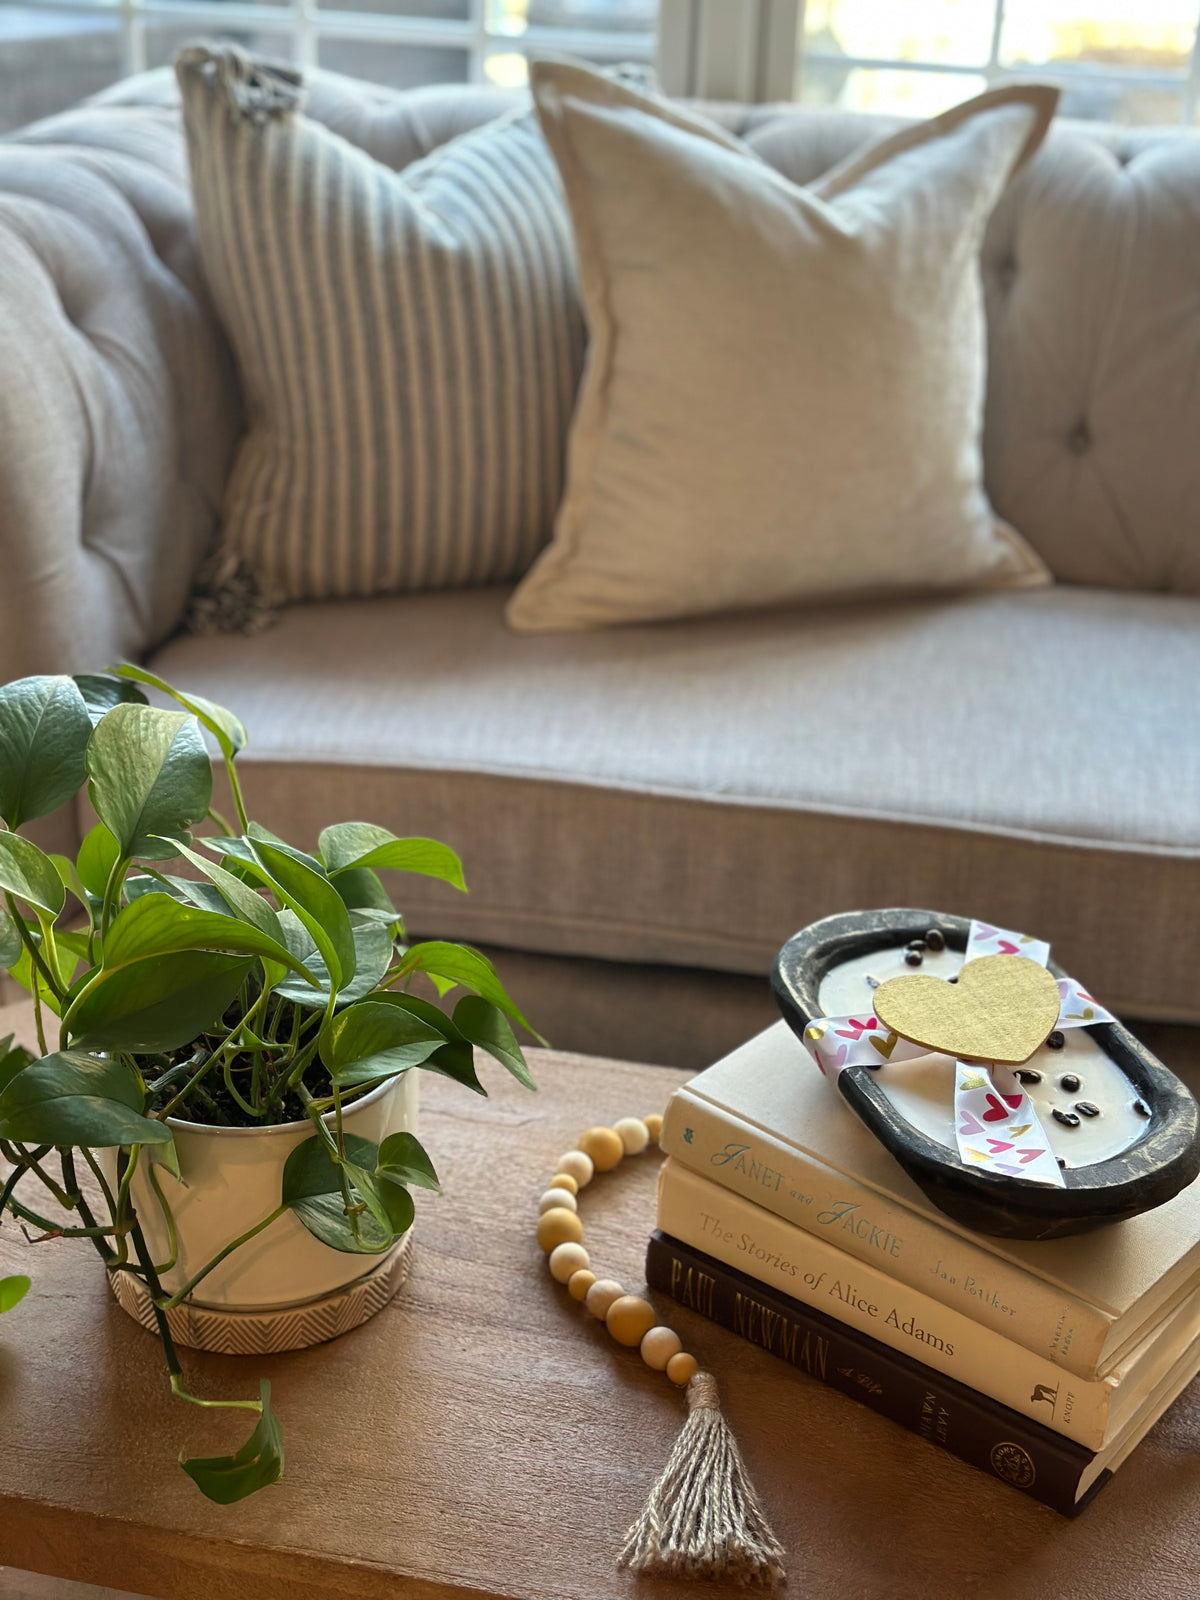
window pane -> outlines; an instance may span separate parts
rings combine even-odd
[[[549,27],[652,34],[656,26],[659,0],[490,0],[488,15],[489,27],[495,32],[516,35],[524,32],[527,27]]]
[[[460,25],[470,15],[470,0],[319,0],[321,9],[327,11],[381,12],[434,23],[449,21]]]
[[[809,0],[805,10],[805,48],[810,54],[984,66],[990,53],[994,13],[993,0],[887,0]]]
[[[237,44],[252,54],[282,61],[293,60],[294,46],[292,36],[286,32],[233,28],[226,29],[194,23],[165,23],[148,19],[145,25],[145,42],[146,64],[148,68],[171,65],[181,48],[198,41],[227,41]]]
[[[65,14],[33,7],[0,6],[0,132],[7,132],[68,107],[115,82],[123,74],[119,19],[112,13],[89,15]]]
[[[486,56],[484,62],[484,77],[489,84],[504,88],[522,88],[528,83],[528,63],[526,55],[516,52],[495,52]]]
[[[1007,0],[1001,44],[1001,60],[1014,64],[1080,63],[1102,68],[1125,66],[1154,70],[1186,72],[1194,39],[1197,14],[1196,0]]]
[[[799,97],[805,104],[843,107],[847,109],[922,118],[932,116],[980,93],[987,87],[982,75],[901,70],[849,68],[835,62],[808,61],[804,65]]]
[[[319,42],[318,59],[322,68],[383,84],[393,88],[404,89],[439,83],[462,83],[468,80],[469,59],[465,49],[453,47],[433,48],[394,44],[372,40],[322,38]]]
[[[1187,71],[1194,39],[1197,10],[1195,0],[1008,0],[1002,40],[1002,58],[1007,64],[1055,66],[1061,64],[1073,70],[1063,74],[1060,115],[1127,123],[1174,123],[1182,116],[1182,77]],[[1178,75],[1179,88],[1170,81]]]

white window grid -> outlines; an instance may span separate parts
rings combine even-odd
[[[319,63],[319,44],[322,39],[367,41],[413,48],[460,49],[468,60],[470,82],[486,81],[485,64],[490,56],[510,53],[565,52],[600,62],[654,61],[656,40],[654,33],[575,27],[527,27],[514,32],[492,15],[488,0],[469,0],[464,18],[437,18],[389,11],[363,12],[323,9],[316,0],[294,0],[281,4],[257,4],[250,0],[48,0],[32,0],[33,8],[51,10],[57,15],[111,15],[120,20],[122,74],[142,72],[148,66],[147,29],[155,26],[194,27],[196,34],[258,31],[291,37],[293,62],[308,69]]]
[[[807,48],[804,27],[806,0],[797,0],[797,85],[801,85],[805,66],[834,66],[848,70],[912,71],[972,78],[985,77],[989,87],[1034,79],[1069,87],[1089,84],[1172,91],[1181,95],[1181,123],[1194,125],[1200,105],[1200,2],[1197,6],[1196,25],[1188,68],[1184,72],[1058,61],[1025,63],[1005,63],[1001,56],[1006,0],[985,0],[993,6],[989,53],[985,60],[971,63],[947,63],[918,59],[842,55]]]
[[[318,65],[320,40],[355,40],[410,47],[461,50],[467,59],[469,81],[485,82],[487,59],[496,55],[564,52],[599,62],[652,61],[660,54],[655,32],[530,25],[517,31],[505,25],[487,0],[468,0],[465,16],[456,20],[391,12],[325,10],[317,0],[288,0],[282,4],[256,3],[252,0],[23,0],[24,4],[62,14],[114,16],[120,23],[122,71],[132,74],[147,67],[147,28],[189,26],[197,32],[259,31],[291,37],[294,62],[305,68]],[[1197,4],[1197,25],[1188,70],[1175,71],[1066,62],[1005,63],[1001,56],[1006,0],[978,0],[993,7],[989,54],[984,61],[949,63],[920,58],[836,54],[807,47],[804,29],[806,0],[660,0],[660,11],[693,9],[700,30],[720,38],[728,34],[728,14],[736,8],[746,21],[739,48],[759,53],[771,38],[795,44],[794,81],[792,62],[774,64],[774,70],[756,79],[764,98],[779,98],[783,84],[795,82],[797,98],[808,65],[979,78],[996,85],[1033,78],[1065,86],[1117,85],[1179,93],[1182,123],[1194,124],[1200,107],[1200,0]],[[689,77],[682,66],[661,61],[667,81]],[[687,85],[694,92],[705,92],[705,85]]]

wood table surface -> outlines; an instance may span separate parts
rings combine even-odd
[[[532,1236],[537,1197],[558,1156],[587,1125],[662,1108],[679,1071],[532,1051],[537,1095],[485,1067],[486,1101],[433,1074],[423,1078],[421,1133],[444,1180],[444,1196],[419,1195],[413,1273],[398,1298],[366,1326],[321,1348],[263,1359],[184,1354],[190,1387],[207,1396],[244,1396],[268,1375],[287,1445],[285,1481],[232,1508],[210,1505],[176,1466],[175,1454],[226,1451],[245,1430],[245,1417],[201,1413],[169,1397],[158,1343],[114,1305],[91,1249],[68,1240],[29,1246],[10,1222],[0,1231],[0,1271],[28,1271],[34,1288],[0,1328],[0,1564],[175,1600],[446,1600],[496,1595],[531,1600],[660,1600],[686,1593],[726,1600],[726,1587],[636,1580],[614,1567],[622,1538],[666,1458],[685,1412],[681,1395],[610,1339],[550,1278]],[[816,1600],[1192,1600],[1200,1593],[1200,1385],[1194,1385],[1083,1516],[1071,1523],[664,1299],[664,1315],[720,1380],[727,1414],[789,1558],[789,1595]],[[596,1266],[638,1288],[659,1160],[656,1151],[594,1181],[581,1206]]]

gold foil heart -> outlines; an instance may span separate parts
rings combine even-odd
[[[1057,983],[1048,970],[1032,960],[1010,955],[989,955],[963,965],[955,984],[927,974],[900,975],[881,984],[873,993],[874,1012],[879,1021],[905,1039],[960,1060],[1017,1065],[1026,1061],[1055,1028],[1061,1007]]]

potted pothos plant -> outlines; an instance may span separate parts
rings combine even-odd
[[[439,1188],[434,1165],[416,1137],[412,1068],[430,1069],[482,1094],[473,1052],[482,1048],[527,1087],[534,1087],[512,1023],[528,1027],[485,956],[470,947],[438,940],[410,943],[379,869],[427,874],[465,891],[460,859],[447,845],[354,821],[325,828],[313,853],[292,846],[247,817],[235,763],[247,735],[235,714],[128,664],[109,674],[25,677],[0,689],[0,964],[32,995],[39,1053],[0,1041],[0,1220],[16,1219],[32,1237],[86,1239],[100,1256],[122,1303],[158,1330],[173,1394],[199,1405],[248,1409],[258,1417],[249,1439],[229,1456],[179,1460],[208,1498],[229,1504],[281,1478],[284,1446],[265,1381],[258,1397],[216,1401],[188,1393],[172,1325],[182,1309],[205,1302],[243,1308],[251,1282],[260,1308],[339,1293],[406,1247],[414,1215],[411,1187]],[[73,859],[43,852],[21,829],[72,800],[83,786],[97,819]],[[214,766],[203,733],[215,740],[232,799],[230,818],[212,807]],[[30,1285],[24,1274],[0,1280],[0,1312],[13,1308]],[[431,981],[443,1006],[409,991],[419,974]],[[181,709],[150,705],[141,685],[160,691]]]

